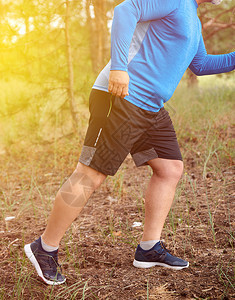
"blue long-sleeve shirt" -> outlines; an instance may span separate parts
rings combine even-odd
[[[98,77],[93,88],[108,91],[109,70],[120,70],[127,71],[130,77],[129,88],[129,95],[124,98],[137,106],[150,111],[157,111],[170,99],[188,66],[196,75],[202,75],[215,74],[232,71],[235,67],[235,52],[221,55],[208,55],[206,51],[201,33],[201,24],[197,14],[197,2],[193,0],[126,0],[115,8],[111,34],[111,60]]]

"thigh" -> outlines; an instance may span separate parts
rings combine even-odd
[[[157,158],[169,159],[174,160],[182,160],[182,158],[175,131],[170,117],[168,112],[163,108],[156,114],[156,116],[153,123],[148,129],[142,136],[134,145],[131,151],[132,156],[137,166],[146,165],[151,160]]]
[[[112,105],[112,98],[113,98],[111,94],[100,90],[92,89],[90,94],[89,101],[89,110],[90,114],[89,123],[87,130],[84,143],[85,145],[93,147],[95,145],[97,137],[99,133],[100,129],[104,127],[107,121],[107,118]]]
[[[94,92],[90,103],[90,112],[91,114],[88,128],[84,144],[79,161],[84,164],[106,175],[114,175],[130,151],[133,146],[149,125],[145,118],[143,117],[142,112],[138,107],[125,100],[118,97],[110,97],[110,93],[103,92],[99,93],[99,97],[102,93],[105,98],[109,97],[112,101],[107,106],[107,98],[103,103],[104,107],[97,106],[96,97],[96,92]]]

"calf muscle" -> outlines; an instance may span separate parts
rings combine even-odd
[[[87,200],[94,190],[95,189],[95,185],[93,180],[87,175],[81,172],[77,171],[75,171],[65,183],[64,183],[59,192],[61,197],[66,204],[72,207],[80,207],[82,208],[85,204]]]

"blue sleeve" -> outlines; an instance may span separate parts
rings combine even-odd
[[[235,69],[235,52],[227,53],[229,54],[215,55],[208,55],[205,48],[204,42],[202,36],[201,37],[199,44],[198,50],[189,67],[192,72],[199,76],[204,75],[217,74],[227,72],[229,72]]]
[[[175,9],[176,9],[179,1],[177,0],[126,0],[116,7],[115,6],[111,34],[111,70],[120,70],[127,71],[128,57],[130,44],[137,24],[139,22],[144,22],[159,19],[165,17]]]

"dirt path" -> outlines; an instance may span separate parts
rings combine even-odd
[[[37,277],[32,267],[23,254],[23,245],[35,239],[43,230],[53,202],[53,196],[64,179],[72,169],[77,152],[69,156],[65,153],[56,157],[57,163],[55,168],[55,155],[49,147],[45,149],[40,149],[34,153],[29,149],[27,153],[16,153],[6,156],[0,156],[1,170],[0,197],[2,202],[0,258],[1,270],[0,274],[2,299],[165,299],[235,299],[234,286],[234,219],[235,209],[233,200],[234,194],[232,190],[233,169],[228,166],[217,173],[209,172],[202,178],[203,169],[197,162],[193,154],[188,153],[185,159],[185,173],[178,187],[176,197],[162,236],[171,252],[190,261],[190,268],[176,272],[165,268],[155,268],[144,270],[134,268],[132,264],[135,248],[141,237],[144,212],[143,199],[143,191],[151,174],[147,167],[136,169],[129,156],[115,178],[109,178],[93,196],[79,218],[75,221],[61,243],[60,254],[60,262],[67,279],[67,284],[59,287],[47,287]],[[10,221],[4,221],[9,216],[16,217]],[[135,228],[134,222],[139,222]]]

